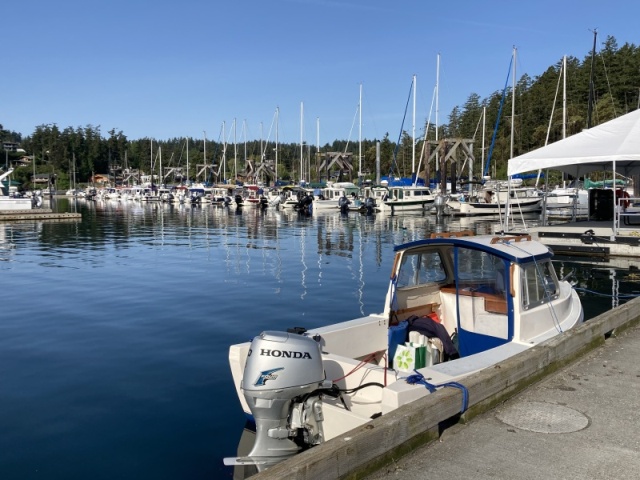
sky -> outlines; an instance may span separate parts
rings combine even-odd
[[[462,106],[473,92],[484,98],[504,88],[514,47],[517,51],[516,78],[526,73],[534,79],[568,54],[582,60],[590,54],[596,29],[598,50],[609,35],[619,43],[640,44],[638,0],[537,0],[533,2],[458,0],[439,2],[424,0],[181,0],[116,0],[96,2],[92,0],[21,0],[4,9],[4,19],[0,34],[4,61],[0,79],[0,123],[8,130],[30,136],[39,125],[54,124],[61,128],[98,127],[105,138],[113,128],[131,140],[149,138],[160,140],[187,137],[241,144],[244,140],[264,139],[286,143],[326,144],[336,140],[382,139],[387,133],[394,142],[403,130],[413,133],[412,79],[415,74],[415,124],[445,124],[454,106]]]

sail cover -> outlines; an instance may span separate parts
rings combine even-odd
[[[550,169],[562,171],[576,177],[580,177],[591,171],[611,171],[615,168],[616,172],[626,176],[634,174],[640,174],[640,109],[572,136],[511,159],[508,163],[508,176],[528,171]]]

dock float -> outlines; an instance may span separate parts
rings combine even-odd
[[[16,210],[0,211],[0,221],[14,221],[37,220],[81,220],[82,217],[80,213],[58,212],[54,212],[50,209],[36,209],[32,210]]]

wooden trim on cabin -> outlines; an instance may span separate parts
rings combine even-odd
[[[471,230],[462,230],[464,231],[453,232],[449,232],[431,233],[430,238],[431,239],[439,238],[462,237],[471,236],[475,236],[475,233]]]
[[[531,235],[517,235],[519,236],[499,237],[494,237],[492,238],[490,243],[492,244],[501,243],[505,243],[511,241],[517,242],[526,241],[531,241]]]
[[[501,295],[494,294],[465,289],[457,289],[454,287],[445,287],[441,288],[441,293],[447,293],[458,294],[463,296],[480,297],[484,298],[485,302],[485,310],[490,313],[507,314],[507,303],[505,298]]]
[[[514,263],[510,263],[509,272],[509,293],[513,299],[514,297],[515,299],[515,285],[514,281],[515,273],[515,265]]]

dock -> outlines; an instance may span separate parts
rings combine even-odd
[[[640,223],[628,225],[624,224],[620,225],[614,234],[613,221],[595,221],[578,221],[542,226],[533,226],[522,230],[518,229],[510,230],[508,234],[529,234],[534,239],[546,245],[553,250],[555,254],[567,256],[585,256],[597,259],[606,259],[612,257],[630,257],[640,259]]]
[[[457,389],[442,389],[323,444],[314,447],[253,476],[256,480],[275,479],[360,479],[375,480],[385,478],[419,479],[444,476],[451,478],[636,478],[640,463],[640,446],[634,433],[640,426],[636,410],[640,366],[636,361],[640,352],[640,297],[602,314],[540,345],[462,380],[469,393],[469,408],[461,415],[462,392]]]
[[[14,221],[37,220],[81,220],[82,217],[80,213],[58,212],[54,212],[50,209],[34,209],[30,210],[14,210],[0,211],[0,221]]]

